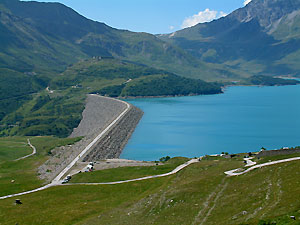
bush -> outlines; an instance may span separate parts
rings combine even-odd
[[[166,162],[170,160],[172,158],[169,156],[164,157],[160,158],[160,162]]]

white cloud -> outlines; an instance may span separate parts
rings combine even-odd
[[[244,6],[245,6],[253,0],[244,0]]]
[[[197,14],[187,18],[184,20],[181,27],[184,28],[190,27],[195,25],[199,23],[209,22],[215,19],[226,16],[227,14],[221,11],[220,12],[208,9],[203,10],[205,11],[201,11]]]
[[[174,26],[170,26],[169,28],[170,30],[174,30],[176,28]]]

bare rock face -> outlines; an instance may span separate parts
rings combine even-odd
[[[254,19],[258,21],[261,27],[265,28],[265,31],[269,31],[274,25],[274,24],[284,16],[300,9],[300,0],[252,0],[248,5],[241,9],[237,10],[228,16],[231,18],[236,19],[241,22],[248,22]]]

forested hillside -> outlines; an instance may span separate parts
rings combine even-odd
[[[23,89],[19,89],[20,98],[10,98],[11,104],[9,108],[3,108],[0,134],[5,135],[54,135],[62,137],[68,136],[79,123],[81,119],[81,114],[84,108],[84,101],[87,94],[96,93],[112,97],[159,96],[194,95],[197,94],[214,94],[221,93],[221,84],[211,83],[199,80],[184,78],[168,72],[132,62],[115,59],[111,57],[94,57],[93,59],[83,60],[67,68],[66,71],[58,75],[49,82],[49,87],[42,90],[38,91],[43,85],[38,86],[40,79],[34,82],[27,82]],[[33,75],[28,75],[28,79],[38,79]],[[12,81],[12,85],[18,83]],[[35,86],[27,86],[37,83]],[[25,74],[19,73],[21,77]],[[22,96],[23,101],[19,101]],[[7,102],[3,100],[3,105]]]

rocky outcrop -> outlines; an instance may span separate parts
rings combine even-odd
[[[296,10],[300,9],[300,2],[297,0],[252,0],[247,6],[241,9],[237,10],[228,16],[234,19],[234,18],[242,22],[247,22],[253,19],[256,19],[262,27],[268,30],[280,19],[284,16],[293,12]]]

